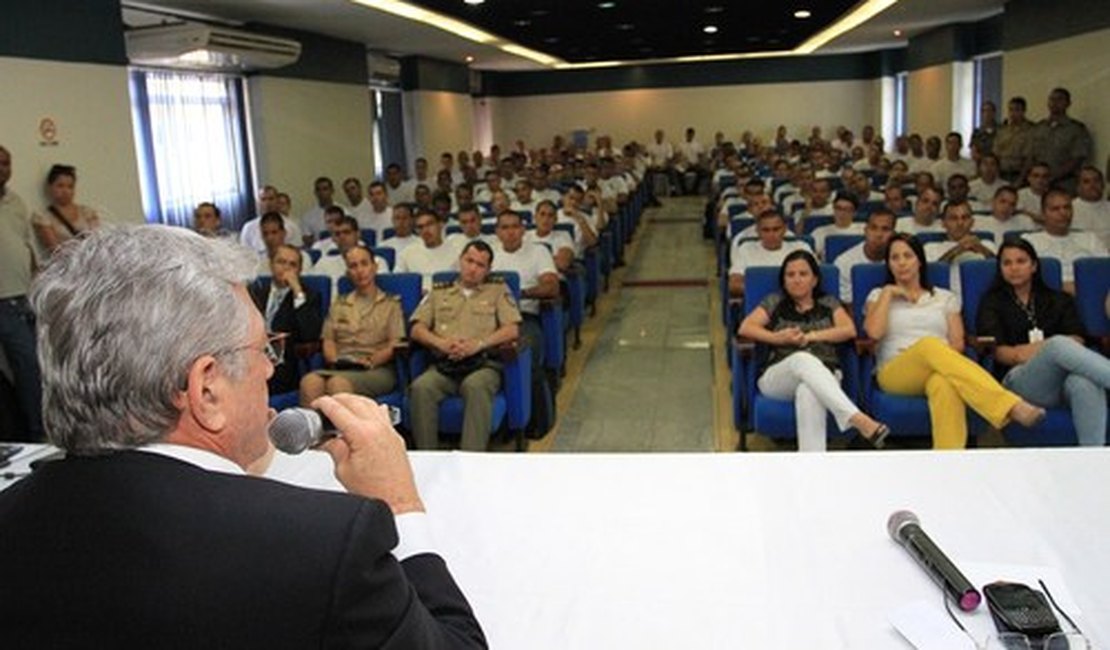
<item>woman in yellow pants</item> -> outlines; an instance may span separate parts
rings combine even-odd
[[[887,279],[884,286],[874,289],[867,298],[864,328],[869,336],[877,341],[877,382],[883,391],[901,395],[925,395],[928,400],[935,449],[953,449],[966,447],[967,433],[965,406],[969,406],[997,429],[1013,420],[1029,427],[1045,416],[1044,410],[1026,402],[1000,385],[986,370],[962,354],[964,338],[959,299],[949,291],[931,286],[926,275],[926,261],[922,245],[911,235],[899,232],[889,242],[886,253]]]

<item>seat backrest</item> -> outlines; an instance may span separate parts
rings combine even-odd
[[[396,232],[395,228],[390,227],[383,230],[382,235],[383,241],[387,239],[391,238],[395,236]]]
[[[856,264],[851,268],[853,305],[853,315],[858,331],[863,332],[863,318],[867,297],[873,289],[884,284],[886,277],[886,263],[872,263]],[[927,276],[934,287],[950,289],[950,264],[934,262],[927,264]]]
[[[316,264],[322,256],[322,251],[319,249],[309,249],[305,252],[307,252],[313,264]]]
[[[817,228],[823,226],[832,224],[835,218],[831,215],[817,215],[815,216],[808,216],[803,221],[803,234],[807,235]]]
[[[391,247],[374,247],[372,250],[376,259],[380,261],[384,261],[388,266],[384,269],[379,268],[379,272],[383,271],[392,271],[395,265],[396,255],[397,254],[395,249]]]
[[[825,258],[827,262],[835,262],[836,258],[845,251],[864,241],[864,236],[857,234],[838,234],[828,236],[825,241]]]
[[[519,274],[514,271],[496,271],[490,273],[490,277],[501,277],[509,287],[515,300],[520,301],[520,281]],[[459,271],[440,271],[433,274],[433,283],[452,282],[456,280],[459,274]]]
[[[393,273],[376,275],[376,283],[380,290],[400,297],[406,324],[422,298],[422,276],[418,273]]]
[[[332,297],[332,279],[326,275],[302,275],[301,280],[302,284],[312,291],[320,295],[320,304],[321,316],[326,318]]]
[[[1074,267],[1077,307],[1085,330],[1088,335],[1102,337],[1110,335],[1110,323],[1107,318],[1106,309],[1107,294],[1110,289],[1110,257],[1099,257],[1097,258],[1082,258],[1074,261]]]
[[[744,291],[744,312],[745,316],[755,309],[768,294],[780,292],[778,276],[780,271],[780,267],[774,266],[749,267],[745,272]],[[829,295],[838,296],[839,288],[839,271],[833,264],[820,264],[822,290]]]
[[[996,275],[997,262],[992,260],[970,260],[960,264],[960,274],[962,297],[962,314],[966,333],[977,333],[976,328],[979,306],[983,297],[993,282]]]
[[[368,248],[373,248],[376,244],[376,231],[372,228],[364,228],[360,230],[360,238]]]

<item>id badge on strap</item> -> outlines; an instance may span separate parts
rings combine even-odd
[[[1034,327],[1029,330],[1028,335],[1029,343],[1038,343],[1044,341],[1044,331],[1037,327]]]

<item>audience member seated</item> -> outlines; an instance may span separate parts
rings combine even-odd
[[[384,183],[376,181],[368,185],[367,192],[371,210],[367,222],[359,222],[360,229],[369,228],[375,230],[376,241],[384,240],[383,233],[386,228],[392,227],[392,209],[390,205],[387,191]]]
[[[261,220],[263,216],[271,212],[277,214],[282,218],[285,235],[284,243],[296,246],[302,245],[303,241],[299,225],[288,216],[278,211],[277,200],[278,191],[273,185],[266,185],[259,192],[257,203],[258,217],[249,220],[240,228],[239,243],[261,254],[267,253],[267,246],[263,238],[261,230]]]
[[[944,232],[943,227],[937,217],[942,198],[940,192],[931,187],[927,187],[919,192],[916,202],[914,203],[912,216],[900,217],[896,223],[896,230],[914,235],[929,232]]]
[[[327,228],[326,210],[333,206],[339,207],[334,202],[334,183],[329,177],[318,177],[314,183],[314,194],[316,201],[316,205],[305,213],[300,220],[303,241],[306,246],[314,242],[319,233]]]
[[[968,434],[965,407],[970,406],[993,427],[1002,428],[1012,419],[1028,427],[1044,417],[1044,410],[1030,404],[1001,386],[986,370],[964,355],[964,331],[959,299],[952,292],[930,285],[924,251],[917,238],[898,232],[891,239],[886,252],[887,276],[885,285],[874,289],[866,300],[865,330],[868,336],[878,342],[875,379],[882,391],[907,396],[925,395],[928,401],[934,449],[958,449],[965,448]]]
[[[996,243],[1001,242],[1005,237],[1007,233],[1022,231],[1031,231],[1037,229],[1037,225],[1030,216],[1016,212],[1017,198],[1017,190],[1007,185],[996,191],[991,204],[991,214],[977,219],[976,229],[991,232]]]
[[[415,445],[419,449],[436,449],[438,445],[438,404],[449,395],[460,395],[464,402],[464,418],[460,448],[469,451],[485,451],[491,427],[494,396],[501,386],[501,363],[486,352],[518,339],[521,316],[506,284],[487,279],[495,256],[489,244],[477,241],[465,245],[458,264],[461,273],[455,282],[436,285],[412,315],[412,339],[430,350],[433,360],[426,371],[413,381],[410,390],[412,426]]]
[[[730,296],[741,297],[744,292],[744,275],[748,267],[759,266],[780,266],[787,255],[796,250],[810,250],[809,245],[803,241],[786,241],[786,224],[781,214],[774,210],[768,210],[759,215],[757,223],[758,235],[759,239],[742,243],[734,249],[729,270],[728,284]]]
[[[491,269],[500,272],[509,271],[518,273],[520,281],[520,299],[518,307],[523,319],[520,328],[520,333],[531,347],[533,374],[533,380],[542,378],[543,356],[543,332],[540,318],[541,300],[558,298],[560,289],[558,274],[551,252],[544,246],[526,244],[524,240],[525,229],[520,214],[506,210],[498,215],[496,233],[499,245]]]
[[[425,294],[431,289],[434,273],[458,269],[459,253],[457,248],[445,244],[443,237],[443,223],[434,212],[418,210],[415,219],[416,232],[422,241],[408,246],[398,256],[394,270],[399,273],[409,272],[422,274],[422,288]]]
[[[987,208],[973,201],[969,198],[969,182],[966,176],[957,173],[949,175],[945,188],[946,194],[944,205],[967,202],[972,212]]]
[[[274,372],[268,381],[269,393],[273,395],[297,390],[299,379],[299,365],[296,351],[299,346],[316,343],[320,340],[322,321],[319,295],[301,284],[302,259],[301,251],[287,244],[280,244],[271,260],[271,280],[267,283],[256,281],[249,286],[249,292],[252,300],[263,316],[267,334],[272,338],[276,335],[284,335],[276,343],[270,343],[274,352],[281,360],[275,365]]]
[[[925,243],[924,248],[927,261],[932,262],[939,261],[950,265],[950,286],[957,297],[961,298],[959,264],[968,260],[986,259],[993,258],[997,247],[990,240],[982,240],[972,232],[975,221],[969,203],[965,202],[950,202],[946,205],[942,222],[946,235],[943,241]]]
[[[325,275],[331,278],[333,282],[333,296],[339,278],[348,274],[347,263],[343,255],[352,248],[362,246],[358,224],[354,217],[348,216],[340,217],[331,237],[335,247],[322,256],[313,267],[313,273],[317,275]]]
[[[998,256],[995,281],[980,303],[977,319],[977,335],[995,338],[994,373],[1006,387],[1034,404],[1045,407],[1068,404],[1080,445],[1105,446],[1107,417],[1106,392],[1110,387],[1110,359],[1083,346],[1083,331],[1074,300],[1070,295],[1050,289],[1043,280],[1036,250],[1025,240],[1015,239],[1003,243]]]
[[[210,202],[201,202],[194,210],[194,220],[193,229],[202,236],[214,238],[234,239],[234,234],[228,230],[222,227],[222,217],[221,212],[215,204]]]
[[[880,192],[874,190],[869,176],[859,171],[855,171],[850,174],[848,185],[845,192],[841,192],[841,194],[851,194],[856,200],[858,206],[871,202],[880,202],[884,200],[884,195]]]
[[[826,238],[831,235],[839,235],[862,234],[864,230],[864,224],[854,221],[858,209],[858,205],[855,195],[848,193],[842,193],[837,196],[833,202],[833,212],[834,222],[828,225],[820,226],[813,230],[811,234],[813,238],[815,251],[820,258],[825,259],[825,250],[824,246]]]
[[[585,195],[581,188],[576,185],[570,185],[563,197],[561,209],[557,212],[557,223],[570,223],[574,225],[574,240],[576,248],[576,257],[581,258],[586,250],[596,245],[598,237],[598,227],[593,214],[582,209],[582,205]]]
[[[1072,201],[1073,211],[1073,217],[1072,226],[1077,229],[1094,233],[1100,237],[1104,247],[1110,247],[1110,201],[1106,200],[1104,178],[1102,172],[1093,166],[1085,166],[1080,170],[1078,185],[1078,196]]]
[[[44,211],[36,212],[32,218],[32,225],[42,250],[50,255],[58,246],[83,233],[97,228],[101,223],[96,211],[92,208],[75,202],[76,171],[74,166],[54,164],[48,172],[46,183],[50,203]]]
[[[799,194],[792,197],[804,196],[804,205],[793,212],[795,232],[800,235],[805,232],[805,220],[810,217],[821,216],[829,216],[833,215],[832,192],[830,180],[823,178],[819,178],[812,181],[809,196],[804,195],[804,186]],[[789,211],[791,202],[796,199],[788,196],[784,203],[784,209]]]
[[[389,393],[396,387],[397,375],[393,361],[396,348],[406,335],[400,298],[381,291],[376,285],[377,264],[372,251],[362,246],[352,246],[341,256],[347,265],[347,275],[354,286],[354,291],[335,298],[323,326],[322,347],[325,369],[312,372],[302,378],[300,385],[300,403],[307,407],[319,396],[353,392],[372,397]]]
[[[271,260],[274,255],[283,244],[296,245],[288,243],[288,234],[285,229],[286,221],[278,212],[268,212],[260,218],[260,229],[263,245],[263,252],[258,254],[257,271],[258,276],[270,273],[271,267]],[[312,264],[308,254],[301,251],[302,262],[301,268],[309,268]]]
[[[999,189],[1007,185],[1006,181],[999,176],[999,162],[997,156],[988,153],[981,156],[977,165],[978,177],[969,182],[968,197],[981,204],[989,204]]]
[[[318,251],[324,256],[340,253],[335,235],[336,231],[342,223],[343,219],[346,215],[341,207],[337,205],[333,205],[327,207],[324,211],[324,224],[330,236],[318,240],[312,244],[311,249]],[[349,215],[356,220],[355,223],[358,224],[357,219],[354,215]]]
[[[854,427],[860,432],[860,441],[866,446],[881,447],[889,428],[862,412],[844,392],[840,384],[841,371],[835,344],[854,340],[856,329],[850,316],[835,296],[826,296],[821,289],[820,269],[811,252],[800,250],[787,255],[780,269],[779,282],[781,293],[771,293],[741,322],[739,335],[769,346],[769,356],[759,360],[761,373],[757,382],[760,392],[772,398],[794,401],[799,451],[826,451],[826,414],[831,411],[839,429],[845,431]]]
[[[525,242],[529,244],[549,246],[556,269],[562,276],[571,266],[575,257],[575,251],[574,242],[569,233],[554,229],[557,217],[555,203],[545,200],[538,204],[534,217],[535,229],[525,232]]]
[[[848,249],[832,261],[838,268],[840,297],[847,305],[853,302],[851,275],[851,268],[857,264],[885,262],[885,253],[887,245],[894,232],[895,216],[887,209],[877,209],[869,215],[864,230],[864,241]]]
[[[446,243],[455,249],[456,254],[461,254],[462,249],[470,242],[480,240],[492,244],[497,237],[488,237],[481,232],[482,223],[481,212],[476,204],[471,203],[460,206],[457,216],[458,224],[462,232],[452,233],[446,237]]]
[[[349,207],[346,213],[354,217],[361,224],[370,222],[372,212],[372,208],[369,202],[363,193],[361,181],[355,177],[350,177],[345,179],[342,186],[348,202]]]
[[[1046,164],[1038,162],[1031,167],[1027,175],[1027,186],[1021,188],[1018,192],[1018,198],[1017,207],[1018,211],[1030,215],[1037,223],[1042,220],[1041,212],[1043,199],[1050,186],[1050,173],[1049,168]]]
[[[394,235],[380,242],[379,246],[395,249],[397,256],[410,245],[421,241],[414,233],[413,222],[413,209],[411,204],[407,203],[394,204],[392,214]]]
[[[1107,249],[1096,234],[1089,232],[1073,231],[1071,225],[1073,216],[1071,198],[1067,193],[1061,190],[1050,190],[1043,196],[1043,231],[1021,235],[1032,244],[1040,257],[1053,257],[1060,260],[1064,292],[1074,295],[1074,260],[1084,257],[1099,257],[1107,255]]]
[[[389,203],[395,205],[402,203],[409,203],[413,202],[415,198],[414,194],[415,184],[412,180],[406,180],[400,165],[396,163],[390,163],[386,168],[384,181]]]
[[[957,132],[949,132],[944,140],[945,156],[933,163],[930,170],[938,183],[943,186],[947,184],[948,177],[954,174],[960,174],[967,178],[974,177],[976,170],[975,163],[969,159],[961,157],[962,145],[962,135]]]
[[[905,195],[905,191],[902,186],[893,180],[890,180],[883,193],[884,197],[884,207],[892,213],[895,217],[911,213],[913,208]]]

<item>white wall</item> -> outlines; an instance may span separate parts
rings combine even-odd
[[[13,155],[13,175],[9,187],[22,196],[30,209],[35,210],[45,206],[44,190],[46,173],[54,163],[76,165],[78,177],[77,201],[96,207],[107,222],[143,222],[143,216],[132,125],[126,67],[0,57],[0,78],[10,82],[0,94],[0,141]],[[52,119],[57,127],[56,146],[43,145],[39,132],[40,121],[44,118]]]
[[[407,159],[413,161],[420,156],[428,159],[430,170],[434,173],[438,168],[439,157],[444,152],[471,151],[474,147],[474,108],[472,99],[469,95],[442,91],[406,91],[403,96],[403,106],[406,134]]]
[[[1018,95],[1027,98],[1029,119],[1038,120],[1047,115],[1047,97],[1053,87],[1065,87],[1070,91],[1073,101],[1068,115],[1085,123],[1092,135],[1095,144],[1093,164],[1105,171],[1110,154],[1110,53],[1107,42],[1110,37],[1110,28],[1069,38],[1005,52],[1003,60],[1003,101]]]
[[[828,136],[837,125],[845,125],[857,133],[864,124],[880,125],[881,84],[879,80],[852,80],[662,89],[644,89],[518,97],[491,97],[482,99],[489,104],[494,126],[494,140],[504,148],[517,139],[522,139],[531,146],[547,146],[556,132],[567,136],[576,129],[591,130],[593,135],[611,135],[616,145],[632,140],[649,142],[656,128],[662,128],[672,142],[681,140],[686,127],[693,126],[704,143],[711,142],[715,132],[722,131],[728,139],[737,140],[743,130],[751,130],[766,141],[772,137],[777,126],[785,123],[792,137],[808,136],[811,126],[820,125]]]
[[[254,138],[256,174],[260,184],[271,184],[291,195],[293,215],[301,215],[314,205],[313,182],[318,176],[328,176],[335,182],[337,202],[346,202],[340,185],[345,177],[356,176],[365,184],[371,179],[373,167],[370,92],[367,86],[261,76],[249,79],[249,97],[252,134]]]
[[[940,65],[909,71],[907,81],[907,128],[910,133],[919,133],[924,138],[935,135],[943,139],[948,132],[953,130],[954,80],[954,63],[946,63]]]

